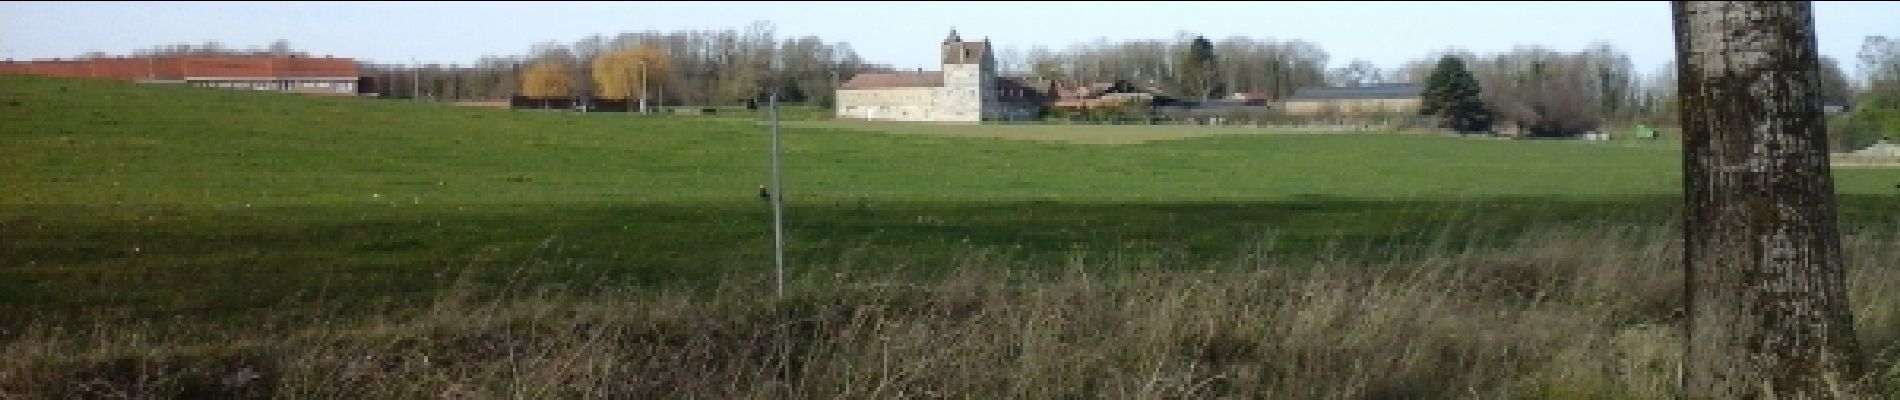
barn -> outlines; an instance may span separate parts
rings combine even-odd
[[[357,62],[348,58],[281,56],[155,56],[151,57],[103,57],[67,60],[0,61],[0,74],[51,76],[57,77],[127,80],[142,82],[176,83],[202,87],[277,91],[334,95],[357,95],[362,88]]]

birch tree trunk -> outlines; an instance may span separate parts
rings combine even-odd
[[[1853,397],[1861,363],[1844,283],[1845,277],[1820,100],[1819,63],[1810,2],[1675,1],[1673,8],[1683,135],[1686,224],[1687,343],[1682,381],[1685,398],[1700,399],[1777,398],[1834,398]]]

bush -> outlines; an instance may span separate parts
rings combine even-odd
[[[1895,141],[1900,134],[1900,109],[1867,107],[1855,110],[1846,117],[1838,130],[1830,129],[1830,140],[1839,147],[1835,151],[1850,151],[1864,148],[1883,138],[1891,142]]]

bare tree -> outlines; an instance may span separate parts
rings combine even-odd
[[[1900,108],[1900,41],[1882,36],[1872,36],[1865,39],[1857,55],[1862,71],[1865,76],[1865,88],[1868,100],[1872,100],[1870,106],[1885,108]]]
[[[1676,97],[1677,83],[1675,76],[1676,65],[1672,62],[1656,71],[1643,81],[1641,99],[1638,104],[1637,119],[1642,122],[1659,125],[1673,125],[1680,121],[1680,108]]]
[[[1116,43],[1101,39],[1056,51],[1041,47],[1033,47],[1024,55],[1027,73],[1069,85],[1125,80],[1148,88],[1170,88],[1192,93],[1201,92],[1203,87],[1222,89],[1208,92],[1255,92],[1283,98],[1301,87],[1323,84],[1326,77],[1327,54],[1315,44],[1297,40],[1285,42],[1239,36],[1229,37],[1211,45],[1218,52],[1206,69],[1207,79],[1196,79],[1193,75],[1201,73],[1187,67],[1191,45],[1199,35],[1180,31],[1173,40],[1132,40]]]
[[[1640,97],[1635,93],[1636,77],[1627,56],[1609,45],[1599,44],[1580,52],[1565,53],[1538,46],[1520,46],[1508,52],[1473,59],[1470,68],[1484,88],[1485,102],[1495,107],[1500,121],[1512,123],[1537,136],[1570,136],[1597,129],[1606,123],[1630,121],[1630,104]],[[1401,76],[1416,76],[1423,67],[1422,61],[1415,61],[1402,69]],[[1453,50],[1442,54],[1469,54]]]
[[[1328,78],[1330,84],[1337,86],[1344,86],[1357,87],[1383,83],[1384,79],[1382,71],[1369,61],[1361,59],[1355,59],[1345,66],[1331,71]]]
[[[267,55],[279,57],[291,56],[298,53],[287,39],[277,39],[270,43],[266,50]]]
[[[1595,43],[1579,54],[1583,78],[1587,83],[1589,95],[1596,100],[1597,120],[1604,121],[1628,122],[1631,118],[1631,105],[1635,98],[1636,79],[1633,64],[1627,56],[1608,43]]]
[[[1835,217],[1835,205],[1819,99],[1819,63],[1810,2],[1675,1],[1673,11],[1684,142],[1686,331],[1687,335],[1682,381],[1685,398],[1699,399],[1852,397],[1860,369],[1860,356],[1845,288],[1845,271]]]

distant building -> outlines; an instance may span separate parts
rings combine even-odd
[[[1118,107],[1132,104],[1146,106],[1175,104],[1175,100],[1154,90],[1140,88],[1125,79],[1109,82],[1101,82],[1072,86],[1053,86],[1055,95],[1049,107],[1071,111],[1078,111],[1104,107]]]
[[[987,39],[980,42],[963,42],[953,29],[941,45],[941,71],[925,71],[861,74],[840,85],[837,91],[836,117],[843,119],[970,122],[1005,120],[1024,120],[1036,118],[1047,95],[1047,85],[1031,78],[1001,77],[996,70],[992,47]]]
[[[265,57],[225,56],[156,56],[152,57],[110,57],[75,60],[0,61],[0,74],[127,80],[143,82],[178,83],[202,87],[261,90],[338,95],[356,95],[363,86],[356,62],[348,58],[280,56]]]
[[[1223,124],[1237,120],[1258,120],[1266,115],[1273,109],[1272,104],[1267,95],[1260,93],[1233,93],[1223,98],[1212,98],[1204,101],[1190,102],[1183,101],[1168,105],[1159,106],[1154,109],[1166,119],[1176,121],[1192,121],[1203,124]]]
[[[1326,113],[1334,113],[1344,115],[1360,115],[1378,113],[1416,113],[1422,105],[1422,87],[1413,83],[1393,83],[1354,87],[1313,87],[1301,88],[1281,102],[1279,108],[1289,115],[1312,115]]]

